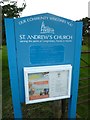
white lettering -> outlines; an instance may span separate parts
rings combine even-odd
[[[20,40],[25,39],[25,35],[20,35],[19,38],[20,36]]]
[[[24,39],[29,40],[53,40],[51,39],[58,40],[72,40],[73,36],[72,38],[72,35],[19,35],[19,39],[22,40],[26,40]]]

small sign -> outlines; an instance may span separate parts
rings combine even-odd
[[[25,98],[26,104],[41,102],[43,102],[48,101],[62,99],[71,97],[70,96],[71,80],[72,66],[70,65],[57,65],[55,66],[49,66],[33,67],[24,67],[24,75],[25,91]]]

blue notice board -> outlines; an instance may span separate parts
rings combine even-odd
[[[11,83],[12,95],[14,110],[15,117],[21,118],[22,114],[20,110],[21,108],[21,103],[25,102],[25,93],[23,69],[25,67],[30,67],[47,66],[60,65],[64,65],[71,64],[72,66],[72,75],[71,94],[72,98],[71,96],[69,103],[69,109],[68,116],[71,118],[75,118],[76,114],[76,105],[77,101],[78,85],[79,77],[80,57],[81,50],[82,32],[82,24],[81,22],[77,22],[51,14],[48,13],[42,14],[25,17],[14,19],[8,19],[10,18],[5,19],[6,34],[7,40],[8,58],[9,62],[10,76]],[[18,108],[19,112],[17,110]]]

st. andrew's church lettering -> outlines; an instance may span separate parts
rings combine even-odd
[[[19,36],[20,41],[21,40],[35,40],[37,39],[42,40],[46,40],[44,39],[49,40],[53,40],[51,39],[58,40],[72,40],[73,36],[72,38],[72,35],[23,35],[25,34]]]

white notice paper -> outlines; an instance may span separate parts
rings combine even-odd
[[[49,75],[49,96],[52,97],[56,97],[66,95],[68,94],[68,86],[69,72],[68,70],[64,70],[62,71],[50,72]]]

